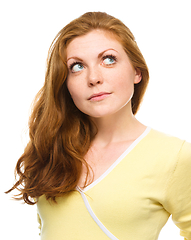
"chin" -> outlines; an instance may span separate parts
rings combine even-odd
[[[100,113],[102,112],[98,113],[90,113],[92,114],[88,113],[86,114],[91,118],[99,119],[104,118],[105,118],[109,117],[113,115],[118,111],[114,112],[116,111],[112,112],[107,112],[109,111],[106,112],[102,113],[104,112]]]
[[[93,107],[92,108],[87,110],[88,109],[80,109],[82,112],[92,118],[102,118],[116,115],[117,114],[126,113],[130,111],[132,111],[131,108],[131,101],[125,101],[118,104],[113,103],[113,105],[109,104],[110,105],[105,105]]]

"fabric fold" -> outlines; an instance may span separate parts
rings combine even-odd
[[[93,211],[84,193],[78,188],[77,189],[80,193],[83,199],[85,205],[89,213],[93,219],[103,232],[112,240],[120,240],[114,236],[103,224],[98,218]]]

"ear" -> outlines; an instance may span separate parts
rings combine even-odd
[[[142,75],[141,70],[137,68],[136,70],[135,68],[135,75],[134,84],[138,84],[142,79]]]

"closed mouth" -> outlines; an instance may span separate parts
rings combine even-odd
[[[101,93],[94,94],[89,97],[88,100],[96,100],[94,101],[98,100],[101,100],[105,98],[106,97],[112,93],[104,92],[99,92]]]

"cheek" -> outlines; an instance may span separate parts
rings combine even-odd
[[[76,107],[80,110],[81,110],[82,106],[82,100],[83,96],[82,89],[81,90],[78,83],[78,85],[72,84],[70,84],[72,83],[68,81],[67,83],[67,87],[73,101]]]
[[[80,98],[80,97],[77,91],[74,90],[76,89],[69,89],[71,90],[68,89],[72,99],[73,99],[73,100],[76,106],[77,101],[78,103]]]
[[[132,98],[134,93],[134,79],[133,75],[126,71],[120,74],[118,74],[118,76],[117,80],[113,86],[116,91],[118,98],[120,98],[121,103],[124,104],[128,103]]]
[[[128,72],[126,71],[122,72],[121,71],[119,75],[119,71],[118,74],[115,74],[111,76],[114,88],[117,89],[119,90],[117,91],[126,92],[131,92],[134,88],[134,76]]]
[[[84,97],[86,93],[85,90],[86,92],[85,81],[84,83],[85,76],[81,74],[79,75],[81,76],[74,76],[76,77],[69,76],[66,82],[67,87],[70,94],[74,102],[75,99],[79,100],[83,97]]]
[[[74,99],[76,95],[77,96],[76,86],[74,84],[73,85],[71,81],[67,79],[67,85],[66,83],[69,92],[73,100],[73,97]]]

